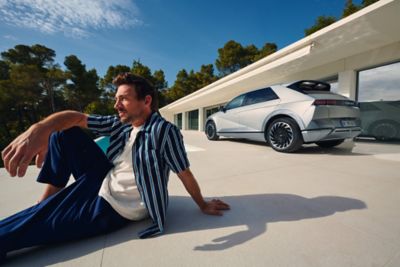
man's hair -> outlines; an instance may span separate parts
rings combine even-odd
[[[158,97],[157,92],[154,87],[149,81],[142,77],[137,75],[135,75],[129,72],[124,72],[126,73],[121,73],[116,76],[113,80],[113,83],[116,87],[117,88],[121,85],[131,85],[134,89],[137,95],[137,99],[140,100],[144,100],[146,96],[146,95],[150,95],[152,97],[152,101],[151,106],[152,111],[158,111]]]

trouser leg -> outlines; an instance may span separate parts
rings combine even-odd
[[[56,132],[51,135],[49,141],[49,148],[42,168],[37,180],[39,182],[51,184],[57,187],[63,187],[66,185],[71,174],[77,179],[82,175],[92,169],[102,166],[112,166],[112,165],[102,151],[99,146],[97,146],[93,140],[78,127],[73,127],[71,128],[60,132]]]
[[[95,235],[102,234],[118,229],[130,221],[121,216],[102,198],[97,194],[101,185],[101,181],[98,177],[103,177],[108,173],[107,168],[97,172],[90,172],[81,176],[78,180],[55,195],[43,202],[0,221],[0,252],[5,252],[33,246],[78,239]]]
[[[115,229],[128,221],[115,212],[107,202],[97,195],[104,178],[113,166],[101,150],[81,129],[75,127],[64,131],[55,133],[50,136],[49,149],[42,169],[37,180],[44,183],[48,183],[58,187],[63,187],[67,184],[70,174],[74,175],[76,182],[44,201],[36,205],[0,221],[0,254],[10,251],[26,247],[79,238],[102,233]]]

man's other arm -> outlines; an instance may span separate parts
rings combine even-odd
[[[229,205],[218,199],[214,199],[210,201],[205,201],[201,193],[200,187],[197,182],[189,168],[185,169],[187,170],[182,171],[177,174],[180,179],[184,185],[187,191],[193,199],[197,204],[203,213],[211,215],[223,215],[223,210],[228,210],[230,209]]]
[[[38,123],[33,124],[30,128],[20,135],[5,148],[2,152],[2,158],[6,169],[13,178],[16,174],[20,177],[24,176],[28,166],[34,157],[37,167],[41,167],[48,149],[48,140],[51,133],[67,129],[76,126],[87,128],[88,115],[75,111],[62,111],[51,115]]]

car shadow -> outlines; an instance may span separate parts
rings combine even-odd
[[[210,216],[202,214],[196,207],[189,196],[171,196],[165,235],[173,235],[196,231],[209,230],[212,238],[209,242],[195,246],[192,250],[201,251],[214,251],[225,250],[245,243],[267,232],[267,225],[276,222],[293,222],[306,219],[319,218],[329,216],[339,212],[364,209],[368,207],[362,200],[337,196],[320,196],[312,198],[307,198],[292,194],[257,194],[253,195],[227,196],[219,198],[231,205],[231,210],[225,212],[223,216]],[[133,223],[124,228],[110,234],[88,239],[50,246],[18,251],[13,253],[7,261],[8,266],[42,266],[54,264],[81,257],[96,252],[101,254],[100,250],[137,239],[137,232],[145,228],[151,222],[148,220],[137,223]],[[245,226],[245,230],[233,230],[229,232],[228,227]],[[224,229],[223,233],[230,232],[220,236],[221,231],[212,231],[216,229]]]
[[[304,144],[298,151],[293,152],[289,154],[317,154],[349,156],[368,156],[371,154],[356,152],[353,151],[355,144],[353,141],[348,141],[341,144],[336,147],[330,148],[322,148],[315,144]],[[274,150],[265,142],[255,141],[246,139],[232,138],[222,138],[218,141],[231,142],[242,143],[251,145],[268,147],[269,149]]]

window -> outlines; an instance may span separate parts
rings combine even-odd
[[[227,110],[233,109],[241,106],[243,102],[245,95],[243,95],[245,94],[241,95],[235,98],[228,103],[225,108]]]
[[[182,113],[178,113],[180,114],[175,114],[174,119],[175,125],[177,125],[181,130],[182,128]]]
[[[213,107],[215,108],[206,109],[206,118],[207,118],[213,114],[219,111],[221,109],[218,107]]]
[[[268,101],[275,99],[278,99],[278,96],[273,92],[271,88],[263,88],[265,89],[261,89],[247,93],[245,97],[244,104],[242,105],[250,105]]]
[[[362,132],[360,136],[373,137],[377,140],[387,141],[396,140],[400,140],[400,62],[395,63],[364,70],[358,72],[358,96],[357,98],[360,104]]]
[[[193,130],[198,130],[198,124],[199,110],[191,110],[193,111],[189,111],[188,116],[188,123],[189,121],[188,129]]]
[[[377,101],[385,101],[400,100],[400,62],[388,65],[382,66],[376,68],[365,70],[358,72],[358,101],[362,102]]]

